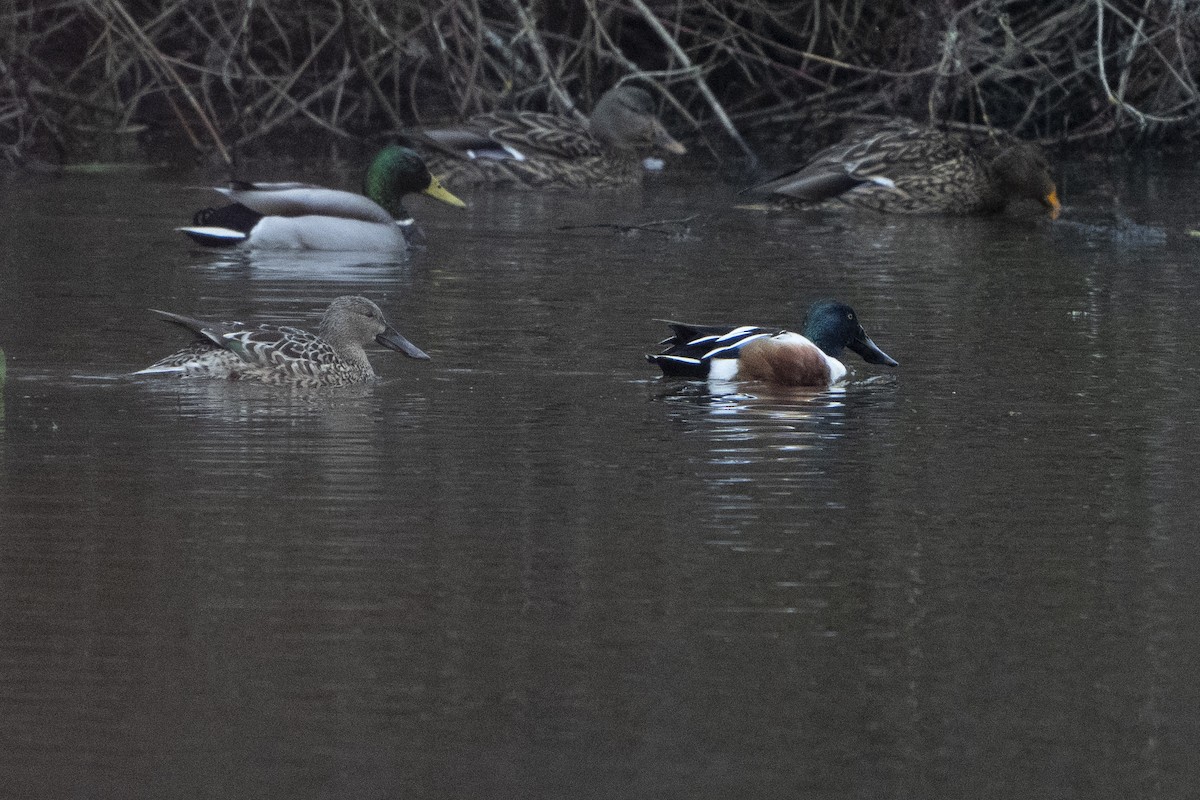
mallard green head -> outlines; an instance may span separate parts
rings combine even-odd
[[[364,194],[381,206],[397,219],[406,219],[408,215],[403,206],[402,199],[406,194],[422,193],[458,208],[465,208],[465,203],[443,187],[439,180],[432,176],[420,155],[412,149],[391,144],[378,154],[368,170],[364,183]]]
[[[843,349],[848,347],[869,363],[899,366],[897,362],[880,349],[866,334],[854,310],[846,304],[831,300],[819,300],[811,306],[804,323],[803,335],[832,358],[838,358]]]
[[[1012,197],[1036,200],[1049,209],[1052,220],[1057,218],[1061,209],[1054,182],[1051,177],[1049,163],[1040,147],[1030,143],[1019,143],[1005,149],[992,160],[990,167],[995,178]]]

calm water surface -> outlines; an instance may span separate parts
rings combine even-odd
[[[232,255],[195,250],[171,230],[212,197],[195,189],[213,176],[159,171],[4,180],[0,195],[0,344],[9,358],[0,429],[0,793],[14,797],[629,798],[1190,798],[1200,785],[1197,622],[1200,346],[1200,243],[1184,232],[1200,223],[1200,175],[1192,163],[1067,163],[1060,183],[1069,208],[1057,224],[1032,209],[985,221],[765,215],[733,209],[735,189],[684,176],[623,195],[474,194],[468,213],[413,201],[431,244],[405,261],[346,255]],[[251,385],[127,377],[187,339],[145,309],[314,325],[330,298],[352,292],[373,297],[432,362],[372,353],[383,383],[345,390],[294,391]],[[641,358],[666,332],[653,318],[796,325],[819,295],[850,301],[899,370],[855,363],[846,387],[816,395],[665,382]],[[699,213],[686,235],[626,234],[588,224],[676,219]]]

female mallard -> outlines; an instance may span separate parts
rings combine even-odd
[[[614,87],[600,97],[587,124],[570,117],[524,111],[491,113],[472,118],[462,127],[422,132],[433,147],[427,155],[433,168],[455,184],[513,185],[534,188],[604,188],[637,183],[641,178],[640,151],[656,148],[678,155],[686,154],[686,148],[669,135],[655,115],[652,96],[641,88],[627,85]]]
[[[359,296],[343,296],[335,299],[326,311],[316,335],[294,327],[270,325],[251,326],[237,322],[207,322],[168,312],[151,310],[164,320],[187,328],[197,336],[197,342],[134,374],[174,374],[182,376],[261,381],[268,384],[307,387],[343,386],[375,379],[375,374],[363,347],[372,341],[416,359],[429,359],[427,355],[401,335],[387,320],[374,302]]]
[[[380,152],[365,175],[364,195],[300,183],[251,183],[236,181],[229,187],[215,189],[235,202],[228,206],[202,209],[193,217],[194,226],[178,228],[201,245],[212,246],[247,245],[254,248],[341,251],[395,251],[407,249],[416,226],[401,202],[406,194],[420,192],[461,209],[466,205],[432,176],[421,157],[411,149],[392,145]]]
[[[809,164],[755,187],[752,191],[767,192],[782,206],[796,206],[827,201],[884,212],[920,214],[969,214],[999,212],[1012,200],[1031,198],[1050,209],[1051,218],[1057,218],[1061,207],[1045,156],[1036,145],[1017,141],[973,147],[964,137],[903,121],[896,121],[880,127],[861,130],[817,154]]]
[[[838,358],[846,346],[870,363],[898,366],[897,362],[881,350],[866,334],[853,309],[842,303],[830,300],[815,302],[808,312],[801,335],[780,329],[748,326],[710,326],[667,322],[674,334],[660,343],[669,346],[662,353],[646,356],[647,360],[658,365],[666,376],[716,380],[754,380],[786,386],[827,387],[844,379],[848,370]]]

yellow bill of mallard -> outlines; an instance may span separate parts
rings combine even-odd
[[[1061,204],[1058,198],[1056,189],[1053,189],[1044,197],[1043,202],[1050,210],[1050,215],[1052,220],[1057,219],[1061,212]]]
[[[466,204],[442,185],[441,181],[436,177],[432,177],[430,184],[421,192],[431,197],[458,208],[466,208]]]

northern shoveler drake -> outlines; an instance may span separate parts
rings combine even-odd
[[[164,311],[151,310],[165,321],[185,327],[196,335],[197,342],[134,374],[173,374],[182,376],[261,381],[268,384],[307,387],[341,386],[365,382],[376,378],[363,346],[373,341],[415,359],[429,359],[428,355],[405,338],[387,321],[379,307],[369,299],[358,296],[343,296],[335,299],[326,311],[316,335],[294,327],[264,324],[253,326],[238,322],[207,322]]]
[[[646,90],[629,84],[611,88],[598,100],[587,125],[572,117],[524,111],[491,113],[474,117],[461,126],[421,132],[430,145],[427,156],[432,167],[455,185],[474,184],[506,185],[533,188],[604,188],[637,183],[642,175],[640,152],[655,149],[678,155],[686,154],[686,148],[670,136],[655,114],[654,100]]]
[[[238,181],[215,190],[235,201],[232,205],[203,209],[195,214],[192,226],[177,228],[201,245],[218,247],[240,245],[264,249],[389,252],[406,250],[415,235],[415,222],[401,203],[405,195],[419,192],[461,209],[465,203],[441,185],[415,151],[392,144],[377,155],[366,174],[363,195],[301,183],[251,183]]]
[[[877,127],[858,130],[839,143],[820,152],[806,165],[750,189],[755,192],[768,193],[778,206],[793,207],[827,202],[891,213],[959,215],[999,212],[1012,200],[1027,199],[1038,201],[1049,209],[1052,220],[1060,214],[1061,206],[1047,159],[1037,145],[1010,139],[1003,145],[989,142],[975,147],[965,137],[901,120]]]
[[[674,334],[660,343],[668,346],[662,353],[647,355],[647,361],[658,365],[666,376],[716,380],[756,380],[785,386],[826,387],[843,380],[848,369],[838,358],[846,346],[869,363],[899,366],[897,362],[881,350],[866,334],[854,310],[846,304],[830,300],[814,303],[806,317],[802,335],[780,329],[749,326],[708,326],[666,321]]]

